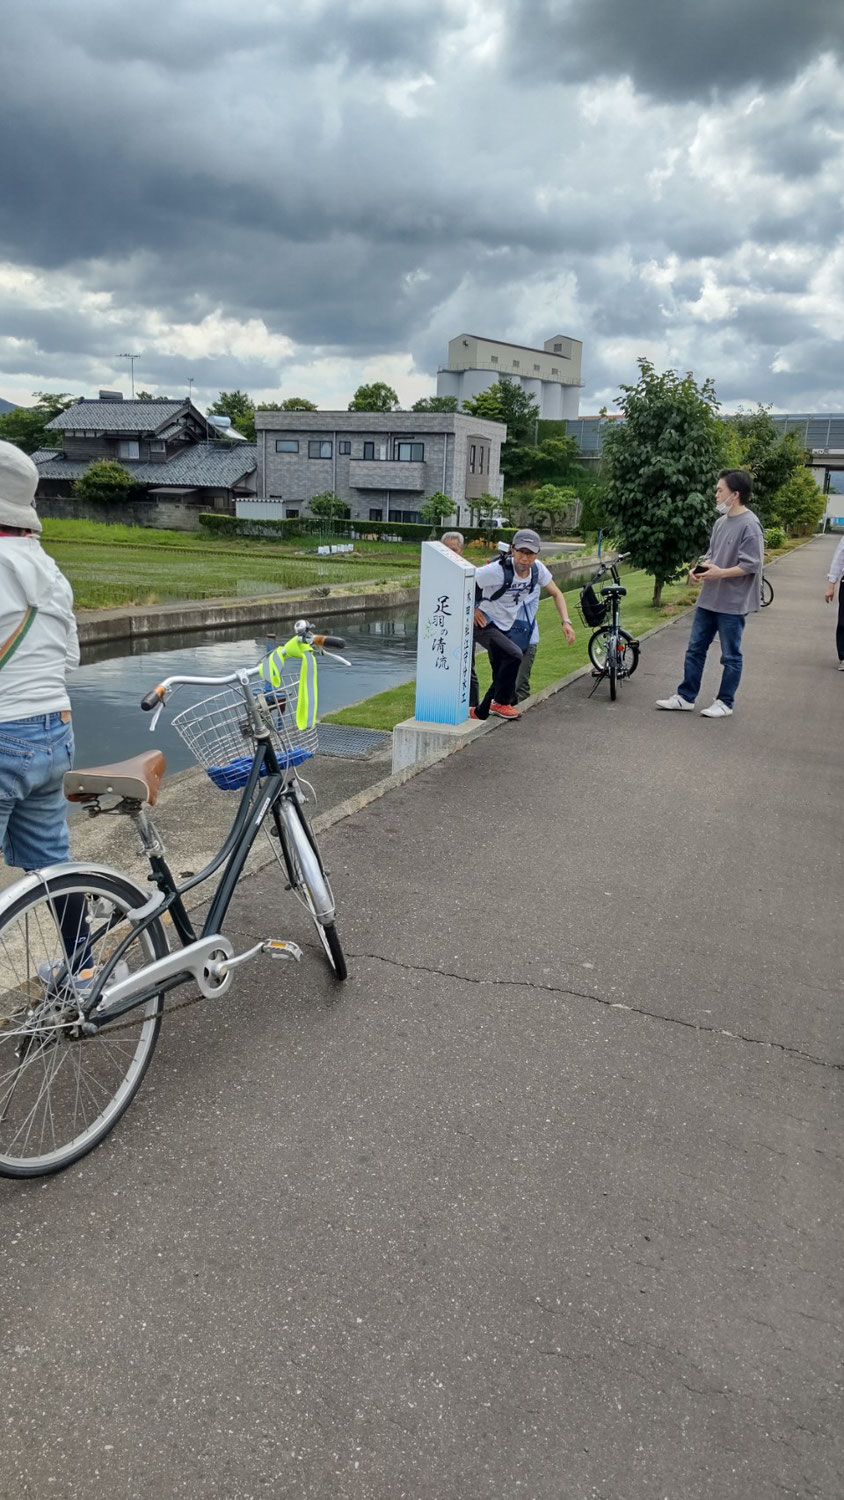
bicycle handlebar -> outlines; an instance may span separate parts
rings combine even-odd
[[[259,673],[258,666],[251,668],[242,668],[230,674],[212,677],[189,675],[175,675],[164,680],[142,698],[140,706],[146,713],[162,706],[169,690],[178,685],[222,686],[237,682],[245,682]],[[345,645],[345,639],[338,636],[315,634],[313,625],[304,620],[297,620],[294,627],[295,634],[292,639],[314,647],[319,650],[328,649],[342,649]]]

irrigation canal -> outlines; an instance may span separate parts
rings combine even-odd
[[[150,717],[139,709],[141,697],[165,677],[179,674],[222,676],[242,666],[256,665],[266,653],[269,632],[281,642],[288,638],[293,628],[288,620],[254,634],[244,634],[243,626],[153,637],[85,648],[81,667],[69,677],[78,766],[101,764],[123,759],[152,747],[163,749],[171,772],[193,764],[187,750],[169,722],[182,709],[216,691],[212,688],[181,687],[161,716],[153,737],[149,733]],[[327,658],[319,658],[319,710],[320,716],[414,678],[416,661],[416,611],[403,608],[363,614],[332,615],[320,624],[329,632],[345,637],[349,669]]]

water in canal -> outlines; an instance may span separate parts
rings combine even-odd
[[[77,766],[101,764],[126,758],[148,748],[162,748],[172,772],[193,764],[188,751],[169,723],[180,710],[220,689],[181,687],[163,712],[153,736],[149,733],[150,717],[139,709],[141,697],[165,677],[178,674],[224,675],[242,666],[256,666],[265,653],[268,630],[282,643],[292,632],[292,622],[286,621],[262,629],[258,634],[245,634],[242,626],[203,632],[174,634],[85,648],[81,668],[69,675],[68,684],[73,708]],[[321,619],[319,628],[346,638],[345,656],[353,663],[351,669],[322,656],[319,660],[319,716],[414,678],[416,661],[416,612],[405,609],[332,616]]]

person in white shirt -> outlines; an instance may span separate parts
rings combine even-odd
[[[29,871],[69,860],[69,839],[62,783],[64,773],[72,768],[74,745],[66,672],[79,665],[79,647],[70,585],[40,544],[41,525],[33,504],[39,474],[32,459],[15,446],[0,440],[0,839],[6,864]]]
[[[825,597],[826,603],[831,603],[834,599],[836,584],[840,585],[844,571],[844,537],[839,542],[833,557],[829,571]],[[839,587],[838,612],[836,634],[836,644],[838,659],[838,670],[844,671],[844,587]]]
[[[538,637],[536,618],[542,588],[546,588],[554,601],[566,639],[571,645],[575,638],[565,599],[547,567],[538,560],[541,544],[538,534],[529,528],[516,532],[509,554],[476,570],[475,582],[480,595],[475,611],[475,641],[489,652],[493,681],[483,700],[469,712],[471,717],[484,720],[492,713],[504,719],[518,719],[521,712],[514,706],[517,696],[516,684],[520,667],[527,654],[532,662]]]

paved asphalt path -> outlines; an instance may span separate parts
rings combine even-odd
[[[677,687],[689,621],[647,640],[639,672],[615,705],[586,678],[330,830],[324,840],[339,897],[352,977],[341,990],[331,983],[296,909],[265,870],[242,885],[233,918],[239,935],[307,938],[309,960],[298,969],[252,965],[230,997],[171,1016],[141,1094],[107,1143],[78,1167],[45,1183],[1,1183],[3,1497],[289,1497],[304,1500],[741,1500],[842,1496],[841,1348],[842,762],[844,675],[835,673],[832,612],[821,600],[831,542],[820,538],[773,569],[776,603],[749,623],[739,710],[727,722],[656,713],[653,700]]]

